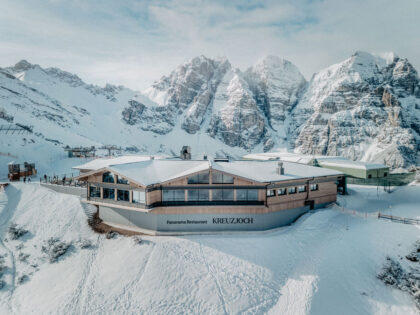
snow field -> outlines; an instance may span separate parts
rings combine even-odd
[[[294,224],[274,231],[257,234],[211,235],[176,237],[143,237],[140,244],[132,237],[119,236],[113,239],[94,233],[87,224],[85,212],[77,197],[56,193],[35,184],[19,184],[11,184],[0,196],[0,255],[7,253],[6,261],[7,269],[3,275],[6,285],[0,292],[0,314],[130,314],[134,313],[157,314],[253,314],[257,313],[284,314],[418,314],[414,304],[408,295],[386,286],[376,277],[387,256],[405,256],[419,237],[419,227],[347,215],[331,208],[305,215]],[[388,208],[388,213],[414,218],[420,216],[419,199],[420,186],[400,187],[390,194],[372,187],[350,186],[350,196],[339,197],[340,204],[347,208],[370,212]],[[71,245],[68,251],[52,264],[41,248],[51,236]],[[12,222],[28,230],[27,234],[16,240],[11,240],[7,230]],[[92,248],[81,249],[80,240],[90,240]],[[20,253],[29,254],[25,261],[19,261]],[[27,274],[28,279],[18,284],[18,278]]]

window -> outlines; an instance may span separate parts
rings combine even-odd
[[[311,184],[310,186],[310,190],[313,191],[317,191],[318,189],[318,184]]]
[[[384,177],[388,177],[386,176],[388,175],[386,171],[384,174]]]
[[[236,192],[236,199],[239,201],[254,200],[258,200],[258,190],[254,189],[237,189]]]
[[[207,189],[189,189],[188,192],[188,201],[208,201],[209,199],[209,190]]]
[[[286,188],[280,188],[277,190],[277,194],[278,196],[282,195],[286,195]]]
[[[188,177],[188,184],[209,184],[209,173],[207,172],[203,173],[201,173],[194,175],[190,177]]]
[[[267,197],[270,197],[275,196],[275,190],[273,189],[269,189],[271,190],[267,190]]]
[[[140,203],[144,204],[146,200],[145,199],[145,192],[143,191],[133,191],[132,200],[133,203]]]
[[[372,176],[370,173],[368,176],[369,179],[373,177]]]
[[[107,188],[103,188],[103,198],[106,199],[115,199],[115,190],[113,189]]]
[[[105,172],[107,173],[104,173],[102,177],[102,181],[108,183],[114,183],[114,175],[109,172]]]
[[[163,201],[185,201],[185,191],[183,190],[165,190],[164,188],[163,193]]]
[[[232,189],[213,189],[212,193],[212,197],[213,201],[228,200],[233,200],[234,190]]]
[[[129,199],[129,191],[127,190],[117,190],[117,200],[122,201],[127,201],[128,203]]]
[[[212,183],[215,184],[232,184],[234,183],[234,179],[233,176],[232,176],[219,172],[212,171]]]
[[[289,187],[288,190],[288,194],[295,194],[296,192],[296,187]]]
[[[298,189],[299,193],[306,192],[306,186],[304,185],[300,185],[302,186],[298,186]]]
[[[248,200],[258,200],[258,190],[254,189],[249,189],[247,190],[248,196]]]
[[[90,195],[88,196],[93,197],[101,198],[100,197],[100,187],[92,186],[90,186]]]
[[[117,178],[117,183],[120,184],[129,184],[128,180],[125,179],[120,177],[119,175]]]

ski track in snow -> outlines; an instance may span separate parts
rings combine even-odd
[[[20,198],[20,192],[13,187],[7,188],[8,192],[3,194],[3,198],[7,200],[2,202],[3,204],[3,209],[1,213],[0,220],[0,246],[3,247],[8,254],[10,267],[11,271],[11,278],[10,285],[11,289],[9,295],[9,302],[11,302],[15,288],[16,274],[16,264],[15,257],[13,252],[6,244],[4,240],[6,238],[7,228],[10,223],[10,219],[12,218]],[[14,313],[13,303],[8,303],[12,313]],[[17,194],[13,199],[8,197],[13,193]]]
[[[89,251],[88,258],[83,266],[84,268],[83,274],[80,282],[79,283],[78,287],[75,292],[76,293],[66,306],[64,309],[64,313],[71,313],[75,305],[79,305],[79,314],[83,314],[84,304],[85,306],[87,295],[87,287],[89,283],[91,272],[94,267],[93,263],[98,253],[99,252],[93,249],[88,249]],[[100,244],[100,236],[98,236],[95,246],[99,248]]]
[[[217,289],[217,293],[220,300],[222,309],[224,314],[228,314],[226,307],[226,303],[223,294],[221,286],[218,279],[216,275],[216,271],[209,264],[203,252],[202,245],[200,242],[199,246],[199,250],[208,273],[212,278],[215,284]]]

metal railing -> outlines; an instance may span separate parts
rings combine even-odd
[[[74,178],[78,174],[71,173],[68,173],[64,174],[60,174],[47,175],[41,176],[40,174],[40,183],[47,183],[55,185],[67,186],[78,187],[86,187],[86,182],[75,180]]]

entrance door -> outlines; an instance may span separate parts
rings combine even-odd
[[[310,209],[308,210],[314,210],[314,200],[307,200],[306,202],[305,200],[305,205],[309,205]]]

